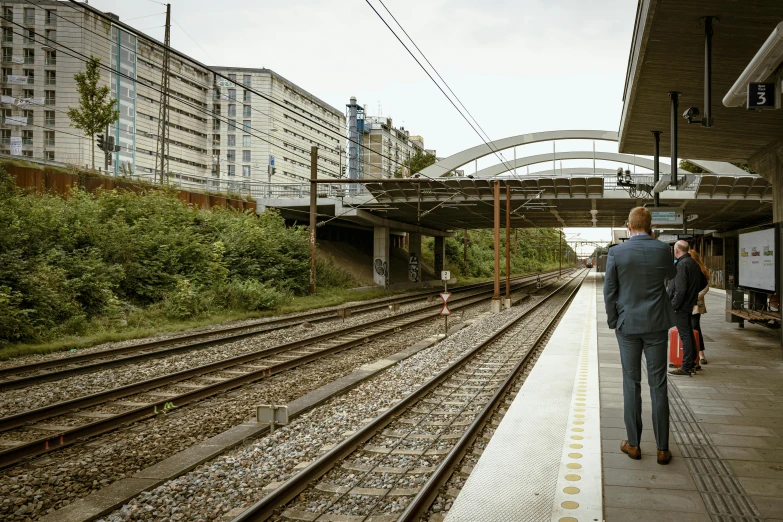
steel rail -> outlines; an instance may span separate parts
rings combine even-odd
[[[584,281],[584,277],[567,298],[561,310],[553,316],[526,354],[509,374],[501,386],[477,416],[456,444],[439,465],[399,518],[397,522],[409,522],[418,521],[432,504],[436,498],[441,487],[448,481],[455,469],[477,437],[480,431],[504,398],[515,382],[535,351],[534,348],[541,343],[558,319],[570,304]]]
[[[16,464],[26,458],[43,454],[72,444],[80,440],[112,431],[118,427],[179,408],[188,404],[276,374],[316,360],[325,356],[340,352],[393,333],[402,326],[414,326],[440,316],[431,313],[355,339],[287,361],[282,362],[182,394],[145,404],[114,416],[75,427],[64,432],[21,444],[0,452],[0,469]],[[214,363],[87,396],[58,403],[0,419],[0,432],[80,409],[93,406],[208,373],[320,341],[346,333],[354,332],[389,320],[385,318],[337,332],[333,332]],[[454,310],[470,306],[482,301],[483,295],[493,292],[489,290],[458,299],[465,302],[451,307]],[[416,315],[441,304],[405,313]]]
[[[399,402],[323,455],[235,518],[232,522],[263,521],[274,515],[275,511],[295,498],[313,482],[323,476],[339,462],[343,460],[363,444],[379,433],[389,424],[452,375],[458,371],[478,353],[486,348],[501,337],[511,328],[527,317],[550,299],[559,294],[569,281],[537,303],[523,314],[507,324],[450,365],[440,373],[412,392]],[[582,284],[580,280],[577,289]]]
[[[157,340],[144,342],[122,347],[63,358],[15,366],[0,368],[0,378],[78,363],[140,351],[144,351],[213,336],[255,329],[251,331],[231,337],[215,339],[217,343],[239,340],[255,335],[299,325],[305,322],[322,322],[338,318],[337,312],[344,309],[350,310],[351,314],[362,314],[384,309],[391,304],[408,304],[430,296],[435,296],[439,293],[428,290],[411,295],[399,297],[390,297],[367,304],[358,304],[331,310],[307,312],[247,324],[188,334]],[[202,348],[214,345],[207,343],[198,346],[191,344],[180,347],[143,354],[132,360],[136,361],[156,357],[161,354],[167,355],[183,351]],[[0,382],[0,391],[20,387],[18,383],[31,382],[35,381],[25,381],[26,377]],[[491,282],[459,286],[452,289],[455,293],[468,291],[492,284]],[[555,272],[551,271],[516,277],[516,281],[540,275],[549,275]],[[113,361],[105,361],[103,367],[108,368]],[[123,363],[132,359],[124,358]]]
[[[75,367],[67,367],[76,362],[74,358],[60,359],[60,366],[67,366],[62,369],[0,382],[0,391],[20,388],[73,376],[125,365],[132,363],[220,345],[241,340],[268,332],[293,326],[298,323],[289,323],[281,326],[259,330],[255,330],[196,342],[148,353],[146,352],[105,361],[99,360],[106,356],[104,352],[96,352],[92,354],[85,354],[83,360],[91,360],[95,362]],[[217,334],[213,332],[196,333],[188,337],[195,339],[206,337],[212,337]],[[419,301],[422,296],[407,297],[397,303],[403,304]],[[381,305],[375,305],[370,309],[362,309],[362,313],[388,307],[388,302]],[[528,279],[532,279],[531,275],[518,278],[514,285],[522,284]],[[486,286],[492,283],[481,283],[472,289],[459,291],[461,293]],[[312,320],[312,322],[320,322],[338,317],[334,315],[320,320]],[[554,275],[554,271],[545,274],[545,280],[550,278]],[[129,351],[128,346],[116,349],[118,351]],[[238,330],[247,329],[247,327],[231,327]],[[433,295],[424,292],[424,296]],[[2,419],[0,419],[0,426],[2,426]],[[154,340],[151,344],[158,342]]]

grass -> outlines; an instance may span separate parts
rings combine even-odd
[[[165,333],[173,333],[206,326],[250,319],[254,319],[290,313],[301,312],[317,308],[334,306],[353,301],[362,301],[404,293],[380,290],[358,292],[352,289],[321,288],[315,296],[301,296],[295,297],[275,310],[259,312],[238,312],[225,311],[204,316],[191,320],[183,321],[171,320],[158,315],[142,317],[138,322],[139,326],[109,326],[83,336],[69,336],[52,341],[33,344],[14,343],[0,347],[0,361],[30,355],[82,349],[109,342],[116,342],[143,338]]]
[[[144,317],[137,322],[138,326],[109,326],[83,336],[69,336],[53,341],[34,344],[8,344],[0,348],[0,360],[7,360],[24,356],[82,349],[110,342],[116,342],[143,338],[166,333],[174,333],[206,326],[238,321],[306,311],[318,308],[334,306],[355,301],[363,301],[407,293],[412,290],[387,291],[381,289],[358,292],[354,289],[342,288],[322,288],[313,296],[297,296],[275,310],[260,312],[238,312],[225,311],[186,321],[171,320],[157,315],[153,317]],[[458,286],[492,281],[487,278],[477,277],[475,278],[460,278]],[[439,287],[432,287],[432,291],[439,291]],[[513,274],[514,278],[526,274]],[[148,323],[142,326],[142,322]]]

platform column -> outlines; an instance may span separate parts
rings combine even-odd
[[[441,236],[435,236],[434,239],[434,267],[435,277],[439,279],[441,274],[439,273],[445,269],[445,238]]]
[[[417,283],[421,282],[421,233],[408,233],[408,250],[409,254],[408,271],[408,278],[410,282]]]
[[[373,251],[373,276],[375,284],[388,288],[389,282],[390,241],[390,233],[388,227],[375,226],[374,228]]]

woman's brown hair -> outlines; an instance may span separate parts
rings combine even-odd
[[[707,269],[696,250],[692,249],[689,249],[688,254],[696,261],[699,266],[701,271],[707,279],[709,285],[710,277],[709,270]]]

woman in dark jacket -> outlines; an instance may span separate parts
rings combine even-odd
[[[699,363],[696,367],[697,370],[701,369],[701,364],[707,364],[707,360],[704,354],[705,347],[704,340],[700,325],[700,316],[707,313],[704,296],[709,290],[709,271],[703,263],[698,253],[694,250],[690,248],[689,254],[699,266],[701,273],[701,281],[699,286],[701,289],[698,295],[698,300],[692,311],[691,320],[692,329],[698,332],[699,336]]]

